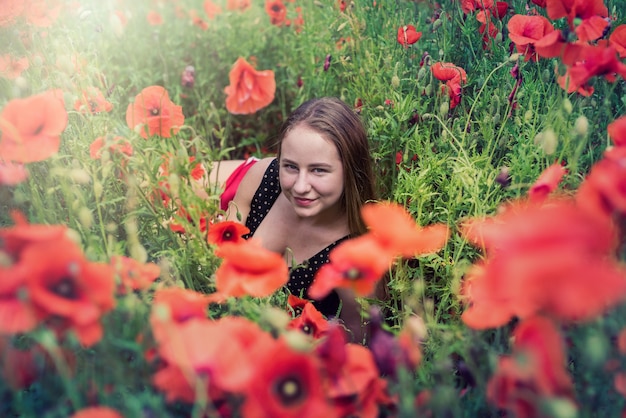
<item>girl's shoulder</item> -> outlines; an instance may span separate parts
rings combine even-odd
[[[267,157],[269,158],[264,158],[253,164],[244,176],[239,185],[235,195],[233,201],[237,209],[235,213],[227,217],[230,219],[237,219],[236,212],[244,219],[246,219],[250,210],[250,206],[255,194],[259,187],[268,168],[276,158],[274,157]]]

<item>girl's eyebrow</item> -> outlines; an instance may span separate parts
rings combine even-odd
[[[309,167],[325,167],[330,168],[333,166],[330,164],[321,162],[318,162],[310,164],[309,163]],[[281,163],[287,163],[295,165],[299,165],[297,163],[291,160],[286,158],[282,158],[281,161]]]

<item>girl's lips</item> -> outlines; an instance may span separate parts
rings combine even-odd
[[[299,206],[307,206],[311,205],[314,201],[313,199],[307,199],[294,197],[294,199],[295,203]]]

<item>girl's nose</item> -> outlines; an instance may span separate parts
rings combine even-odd
[[[309,191],[310,187],[307,176],[307,172],[301,171],[298,175],[294,184],[293,188],[294,192],[295,192],[300,195],[304,194]]]

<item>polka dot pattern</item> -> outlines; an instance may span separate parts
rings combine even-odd
[[[278,175],[278,160],[274,159],[270,164],[266,170],[260,185],[256,191],[251,203],[251,208],[248,216],[246,220],[246,225],[251,232],[243,237],[246,239],[253,236],[256,230],[275,202],[281,191]],[[328,263],[328,256],[331,250],[342,241],[349,237],[345,237],[331,244],[297,267],[290,269],[290,278],[287,287],[289,291],[295,295],[299,296],[303,294],[306,298],[306,293],[313,280],[316,273],[323,264]],[[338,295],[333,291],[329,296],[320,301],[315,301],[314,304],[318,310],[327,316],[335,316],[339,308],[340,304]]]

